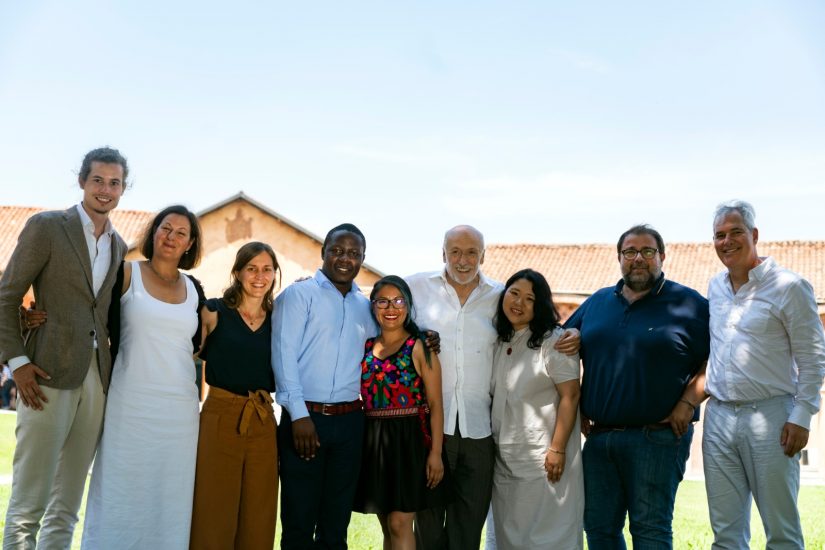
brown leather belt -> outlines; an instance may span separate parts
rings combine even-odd
[[[305,401],[308,411],[333,416],[346,414],[363,409],[363,403],[360,399],[349,402],[337,403],[322,403]]]

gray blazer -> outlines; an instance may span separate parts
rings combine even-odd
[[[52,388],[69,389],[79,387],[85,378],[94,351],[92,338],[96,333],[98,345],[97,353],[101,380],[104,390],[108,390],[112,367],[106,321],[117,270],[127,250],[124,240],[115,232],[112,239],[111,264],[98,295],[93,296],[93,281],[88,249],[77,207],[73,206],[67,210],[42,212],[31,217],[20,234],[17,245],[0,282],[0,360],[5,362],[12,358],[25,355],[51,376],[50,380],[38,379],[38,383]],[[48,321],[30,334],[25,342],[21,334],[17,311],[28,288],[33,285],[37,308],[48,311]]]

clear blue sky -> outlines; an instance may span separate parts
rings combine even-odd
[[[660,229],[668,242],[709,239],[712,208],[722,200],[737,197],[754,202],[762,239],[825,239],[825,8],[820,1],[638,2],[176,2],[14,1],[0,1],[0,204],[62,208],[80,200],[75,173],[86,150],[108,143],[121,149],[131,161],[134,186],[121,201],[122,208],[154,210],[178,201],[200,211],[241,190],[319,235],[342,220],[357,223],[368,236],[367,261],[384,271],[402,273],[439,268],[442,231],[458,223],[474,223],[491,242],[611,242],[630,224],[647,221]]]

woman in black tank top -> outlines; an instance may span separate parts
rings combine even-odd
[[[277,466],[276,423],[273,413],[271,393],[276,389],[271,363],[271,317],[276,274],[279,268],[275,254],[269,244],[250,242],[239,248],[231,275],[231,284],[222,298],[208,299],[202,311],[204,346],[199,356],[204,360],[209,393],[201,412],[190,549],[271,549],[273,545],[277,510],[278,476]]]

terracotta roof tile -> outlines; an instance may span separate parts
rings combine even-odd
[[[550,244],[492,244],[487,247],[484,266],[485,274],[497,280],[504,281],[515,272],[526,267],[534,268],[544,274],[555,294],[590,296],[597,289],[615,284],[620,276],[616,258],[615,244],[554,245]],[[663,269],[668,278],[693,288],[705,295],[710,278],[724,268],[716,255],[711,243],[675,243],[666,245],[666,258]],[[819,304],[825,304],[825,241],[779,241],[773,242],[759,241],[758,250],[760,255],[773,257],[779,264],[800,274],[812,284]]]
[[[34,214],[47,210],[46,208],[30,207],[0,206],[0,270],[5,268],[17,243],[17,239],[27,220]],[[127,243],[131,246],[137,243],[146,225],[153,216],[152,212],[118,209],[111,212],[111,219],[114,226]]]

